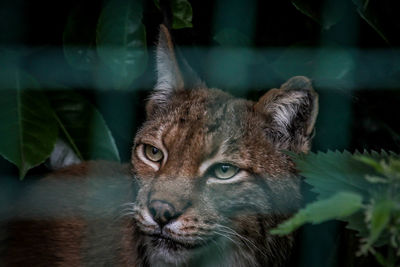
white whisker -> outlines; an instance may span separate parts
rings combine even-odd
[[[221,236],[226,238],[232,242],[233,244],[238,245],[236,241],[231,238],[233,236],[227,235],[224,234],[226,233],[221,233],[217,231],[215,231],[213,232]]]
[[[267,257],[267,255],[260,249],[254,244],[254,242],[236,232],[235,230],[229,227],[223,225],[217,224],[217,227],[221,227],[218,230],[226,234],[228,234],[232,235],[236,237],[240,240],[251,250],[251,248],[249,245],[249,244],[256,250],[260,252],[263,256]]]
[[[133,206],[136,204],[133,202],[127,202],[129,203],[125,203],[120,205],[121,207],[131,205],[129,206]]]

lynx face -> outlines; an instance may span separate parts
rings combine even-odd
[[[140,184],[136,202],[133,208],[136,228],[142,238],[141,251],[144,261],[152,266],[193,264],[207,258],[208,264],[222,262],[229,265],[255,266],[268,263],[279,266],[289,254],[292,243],[291,238],[270,236],[267,231],[292,213],[298,206],[301,198],[294,164],[282,150],[290,150],[296,152],[307,152],[317,110],[317,97],[306,77],[293,77],[279,89],[270,90],[257,103],[237,98],[216,89],[209,89],[202,85],[192,88],[185,88],[174,56],[168,32],[162,25],[157,53],[158,59],[158,85],[147,106],[148,119],[136,136],[132,154],[133,171]]]

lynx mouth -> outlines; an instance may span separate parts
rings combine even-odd
[[[151,237],[151,242],[154,247],[171,250],[173,251],[192,250],[205,246],[210,242],[195,243],[191,244],[192,243],[186,243],[179,241],[173,239],[162,234],[152,234],[147,236]]]

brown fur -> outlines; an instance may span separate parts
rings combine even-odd
[[[3,253],[3,260],[7,266],[92,266],[104,265],[112,266],[284,266],[290,257],[294,236],[276,237],[267,232],[293,213],[299,206],[301,198],[295,165],[282,150],[289,150],[297,153],[309,151],[318,106],[316,93],[312,89],[310,80],[304,77],[294,77],[277,89],[270,90],[256,102],[236,98],[218,89],[210,89],[201,84],[192,88],[184,88],[183,78],[177,64],[168,30],[162,25],[157,52],[158,83],[146,106],[147,120],[135,137],[130,168],[104,162],[91,162],[69,167],[42,180],[29,191],[21,203],[29,203],[29,209],[22,207],[21,212],[9,225],[8,243]],[[226,180],[218,179],[213,171],[219,163],[228,163],[239,168],[237,174]],[[160,162],[153,162],[144,154],[147,144],[157,148],[165,155]]]
[[[133,247],[131,238],[127,243],[126,238],[128,231],[132,236],[132,228],[127,220],[116,220],[121,212],[121,204],[130,201],[135,195],[134,191],[135,187],[128,166],[107,162],[100,161],[96,162],[87,162],[60,170],[32,185],[24,193],[19,202],[15,216],[6,224],[7,234],[1,245],[5,245],[2,250],[0,245],[0,266],[82,266],[93,265],[97,262],[103,264],[108,262],[115,266],[118,262],[122,266],[127,266],[131,257],[126,257],[133,252],[120,251],[122,247],[127,249]]]

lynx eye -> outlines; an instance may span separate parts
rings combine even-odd
[[[163,156],[163,154],[161,150],[153,146],[146,144],[145,146],[144,144],[144,149],[145,155],[148,159],[154,162],[158,162],[162,160]]]
[[[239,168],[230,164],[224,163],[220,163],[222,164],[218,164],[213,168],[214,170],[214,174],[216,178],[221,179],[229,179],[236,175],[239,170]]]

